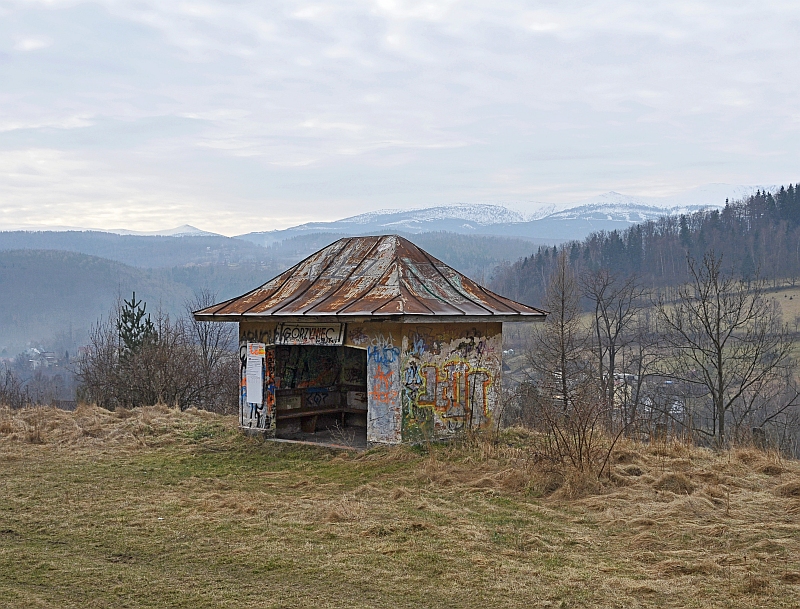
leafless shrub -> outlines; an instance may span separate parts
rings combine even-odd
[[[17,409],[28,406],[52,405],[59,400],[64,392],[64,383],[61,375],[51,376],[43,374],[41,370],[32,371],[28,370],[21,373],[20,370],[3,364],[0,368],[0,404],[6,405],[13,409]]]
[[[161,403],[175,406],[183,410],[194,407],[220,412],[234,411],[238,382],[238,355],[225,340],[224,332],[203,332],[193,319],[179,319],[173,322],[168,315],[158,312],[152,323],[153,331],[151,336],[133,349],[127,348],[122,343],[119,330],[120,306],[107,318],[100,321],[90,332],[88,344],[77,366],[77,377],[80,382],[80,398],[112,410],[118,407],[126,408]],[[187,309],[192,308],[192,303],[187,303]]]
[[[526,424],[545,433],[545,455],[553,462],[567,464],[579,472],[603,472],[613,441],[609,442],[606,433],[609,429],[610,412],[594,367],[589,332],[580,319],[579,292],[577,282],[564,252],[559,256],[553,275],[550,279],[544,305],[550,312],[546,322],[537,328],[528,352],[530,380],[519,388],[520,397],[525,401],[523,420]]]
[[[23,384],[18,376],[12,371],[10,367],[4,365],[0,370],[0,403],[15,409],[21,408],[28,403],[28,397]]]

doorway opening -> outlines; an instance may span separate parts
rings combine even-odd
[[[276,427],[276,437],[282,439],[309,441],[360,448],[366,448],[367,410],[367,355],[366,350],[343,346],[316,346],[293,345],[275,347]]]

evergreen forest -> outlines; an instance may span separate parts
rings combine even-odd
[[[640,284],[654,288],[662,288],[680,285],[689,280],[688,259],[700,260],[709,251],[722,260],[725,271],[746,280],[757,277],[768,280],[772,285],[795,284],[800,276],[800,184],[780,188],[777,193],[759,192],[742,201],[727,202],[723,209],[706,210],[687,215],[661,217],[657,220],[634,225],[623,231],[595,232],[581,242],[575,241],[556,247],[541,246],[534,254],[496,269],[491,287],[503,295],[528,304],[541,303],[559,252],[566,250],[571,265],[577,273],[605,269],[621,276],[636,276]]]

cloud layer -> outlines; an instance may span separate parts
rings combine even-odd
[[[282,227],[302,221],[332,219],[373,209],[463,202],[573,201],[610,189],[656,196],[711,182],[778,183],[795,180],[800,152],[800,65],[800,5],[794,2],[536,2],[425,2],[324,0],[320,2],[0,2],[0,229],[21,223],[154,229],[186,222],[228,234]]]

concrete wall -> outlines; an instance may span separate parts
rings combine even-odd
[[[422,440],[450,435],[468,428],[480,428],[490,424],[500,403],[502,352],[502,323],[438,323],[412,324],[369,322],[347,325],[343,344],[367,350],[367,438],[368,442],[391,443]],[[275,405],[274,358],[270,369],[270,352],[274,356],[274,350],[268,349],[265,361],[264,403],[257,409],[245,402],[245,367],[247,342],[263,342],[270,345],[277,323],[242,322],[240,326],[240,351],[242,355],[242,388],[240,400],[240,424],[244,427],[259,428],[273,434]]]
[[[366,347],[368,351],[368,441],[392,443],[422,440],[450,435],[468,428],[481,428],[490,424],[500,403],[502,359],[502,323],[463,324],[459,323],[393,324],[367,323],[348,327],[347,344]]]
[[[246,378],[245,373],[248,342],[264,343],[270,344],[277,324],[272,323],[239,323],[240,380],[239,411],[239,423],[241,428],[263,430],[268,436],[275,437],[275,348],[267,348],[263,369],[263,399],[261,404],[248,404],[246,398]]]
[[[368,403],[367,426],[367,442],[398,443],[402,441],[401,374],[400,346],[402,342],[403,325],[390,323],[368,323],[348,326],[346,341],[348,345],[367,349],[367,397]]]

